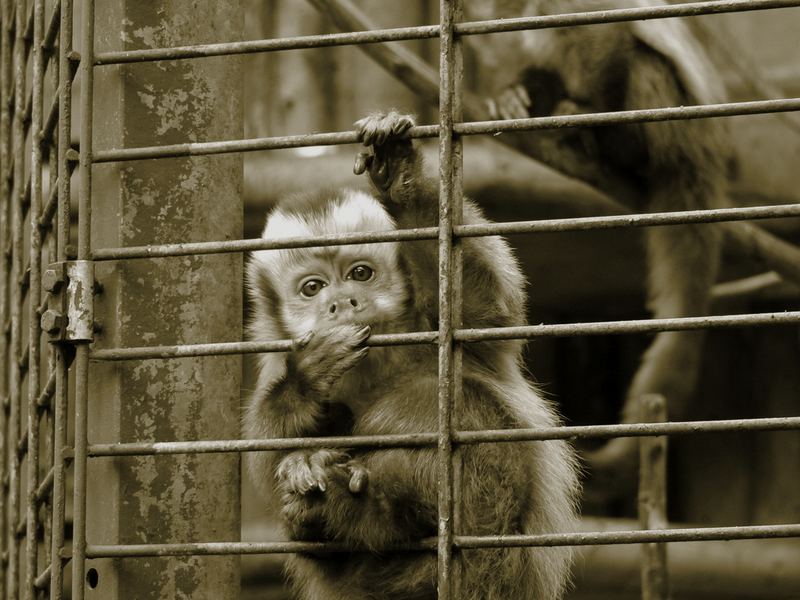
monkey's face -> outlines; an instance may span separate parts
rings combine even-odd
[[[254,296],[267,304],[266,312],[294,339],[312,330],[322,330],[341,324],[389,325],[404,315],[408,295],[405,277],[400,267],[396,243],[369,244],[254,252],[250,267],[250,288]],[[302,198],[276,210],[269,216],[263,235],[266,239],[391,230],[396,226],[377,200],[364,193],[347,190],[334,197],[322,196]]]
[[[392,322],[401,316],[405,301],[405,286],[393,252],[382,244],[349,246],[309,250],[303,258],[290,268],[281,284],[282,292],[284,321],[292,337],[297,337],[310,330],[323,330],[339,324],[355,324],[378,325]]]

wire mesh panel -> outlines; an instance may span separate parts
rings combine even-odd
[[[191,488],[200,455],[238,456],[242,452],[312,448],[436,448],[438,471],[438,536],[411,543],[405,550],[437,553],[438,598],[460,597],[459,551],[480,548],[610,545],[800,537],[800,523],[717,527],[667,528],[664,519],[664,445],[656,436],[739,431],[797,431],[800,416],[661,423],[661,414],[643,423],[456,432],[453,417],[461,383],[462,347],[473,342],[800,324],[799,311],[466,329],[461,319],[462,256],[459,241],[473,237],[713,223],[800,216],[799,204],[477,224],[462,224],[462,136],[536,131],[795,111],[800,109],[800,97],[603,113],[488,120],[481,101],[463,90],[463,40],[465,36],[799,6],[800,0],[726,0],[464,23],[462,2],[441,0],[438,25],[275,39],[189,44],[176,32],[126,50],[114,49],[119,8],[82,1],[80,55],[73,50],[73,0],[2,0],[0,39],[0,365],[0,426],[2,433],[0,531],[3,573],[0,596],[7,598],[65,598],[65,565],[70,565],[72,599],[130,597],[132,585],[156,564],[184,567],[195,578],[203,563],[195,557],[298,552],[348,552],[348,545],[331,542],[239,542],[231,520],[222,539],[187,539],[202,515],[168,514],[174,505],[157,506],[166,496],[141,494],[158,486],[136,488],[136,507],[147,524],[162,523],[182,534],[162,539],[158,531],[124,531],[125,485],[165,476],[162,461],[173,460]],[[149,297],[154,288],[130,283],[170,269],[163,262],[185,259],[197,278],[212,271],[211,255],[239,256],[246,251],[437,239],[439,251],[438,330],[372,335],[366,345],[437,345],[439,431],[399,435],[242,440],[209,427],[194,441],[164,437],[127,410],[149,394],[161,398],[148,384],[164,385],[178,398],[182,390],[171,376],[212,369],[201,358],[292,350],[292,340],[262,342],[222,341],[185,333],[212,330],[202,321],[174,336],[154,334],[143,325],[154,316],[130,305],[171,301]],[[208,167],[201,157],[266,150],[356,143],[356,133],[348,131],[246,139],[225,139],[224,125],[209,134],[218,119],[238,119],[241,114],[208,115],[202,127],[153,137],[109,133],[131,110],[132,96],[147,97],[164,66],[191,60],[235,61],[242,54],[438,38],[441,47],[438,79],[423,71],[409,85],[422,96],[437,96],[440,122],[411,128],[411,138],[439,138],[439,212],[438,227],[268,240],[218,233],[220,239],[197,239],[205,230],[189,219],[184,229],[152,226],[156,237],[130,212],[168,201],[155,195],[173,193],[153,185],[146,203],[129,190],[138,176],[155,178],[161,160],[187,172]],[[461,487],[458,452],[469,444],[616,438],[655,438],[642,452],[643,530],[463,536],[457,528]],[[666,596],[664,546],[651,547],[643,586],[647,598]],[[321,10],[355,29],[358,17],[343,0],[313,1]],[[234,562],[216,562],[224,572],[213,584],[217,594],[238,594]],[[72,146],[72,80],[80,72],[80,141]],[[76,167],[81,189],[72,211],[78,222],[74,246],[70,242],[70,176]],[[209,75],[199,93],[211,108],[222,93]],[[221,220],[234,220],[198,189],[196,201]],[[216,500],[207,484],[183,493],[202,496],[202,509],[212,511]],[[153,16],[140,6],[123,14],[140,25]],[[115,436],[104,436],[96,426],[101,417],[115,420]],[[95,301],[106,320],[104,338],[96,340]],[[179,583],[147,582],[158,594],[174,593]],[[187,419],[185,411],[146,413],[148,418]],[[228,305],[226,319],[240,320],[239,304]],[[197,429],[166,428],[172,436],[197,434]],[[150,557],[182,557],[170,563],[135,560]],[[71,525],[67,508],[70,481],[74,488]],[[98,301],[95,270],[107,289]],[[217,506],[229,519],[238,520],[238,510]],[[188,293],[176,311],[192,311]],[[95,150],[97,139],[121,144]],[[237,472],[236,463],[226,462],[219,472]],[[118,105],[108,100],[115,85],[121,99]],[[195,359],[185,371],[175,364],[181,359]],[[378,61],[399,60],[378,49]],[[797,265],[786,261],[785,273],[798,273]],[[201,77],[187,67],[185,78]],[[156,211],[142,218],[164,219]],[[117,529],[105,536],[110,521]]]

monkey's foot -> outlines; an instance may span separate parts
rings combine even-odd
[[[367,149],[357,155],[354,166],[354,173],[358,175],[367,171],[375,187],[381,190],[388,190],[397,174],[396,161],[410,154],[411,142],[407,135],[407,131],[416,124],[411,115],[403,114],[393,110],[386,113],[373,113],[355,123],[356,131],[359,139]]]

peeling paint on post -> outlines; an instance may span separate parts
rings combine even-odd
[[[133,543],[237,541],[240,533],[239,456],[222,454],[91,459],[88,469],[87,540],[91,543]],[[230,155],[128,162],[94,166],[92,248],[241,238],[242,228],[242,156]],[[97,263],[96,276],[103,287],[94,309],[102,327],[95,348],[241,340],[242,255],[232,254]],[[116,364],[91,363],[88,436],[91,442],[227,439],[239,437],[240,356],[121,362]],[[223,57],[96,68],[94,149],[102,149],[242,138],[242,71],[238,57]],[[95,51],[124,50],[241,40],[243,19],[240,1],[187,0],[97,2]],[[95,569],[86,587],[86,598],[186,599],[195,598],[233,599],[239,597],[239,558],[202,556],[100,560],[87,560],[86,570]]]

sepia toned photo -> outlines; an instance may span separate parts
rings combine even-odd
[[[0,0],[0,600],[797,600],[800,596],[800,278],[800,0]]]

